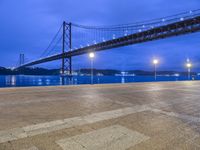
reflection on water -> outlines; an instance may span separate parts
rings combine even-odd
[[[38,85],[42,85],[42,79],[38,79],[37,83],[38,81]]]
[[[15,86],[16,86],[16,76],[12,75],[13,76],[6,76],[5,80],[6,84],[6,85],[10,86],[8,85]]]
[[[73,83],[74,85],[73,80],[77,80],[75,78],[71,77],[61,77],[59,78],[60,82],[59,80],[60,85],[73,85]]]
[[[124,84],[125,82],[125,78],[123,77],[121,77],[121,83]]]
[[[19,75],[17,76],[13,75],[9,75],[7,76],[0,76],[0,87],[10,87],[29,86],[44,86],[63,85],[70,85],[87,84],[91,84],[91,80],[90,76],[79,76],[71,77],[51,76],[33,76]],[[132,82],[149,82],[154,81],[154,76],[132,76],[128,77],[128,76],[123,77],[119,76],[94,76],[94,84],[111,83],[123,83],[121,84]],[[157,77],[158,81],[174,81],[187,80],[187,76],[183,77],[184,76],[177,77],[173,77],[159,76]],[[194,79],[199,80],[200,78],[199,76],[198,76]]]
[[[50,84],[50,80],[48,79],[46,79],[46,85],[49,85]]]

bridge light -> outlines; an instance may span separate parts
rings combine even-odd
[[[103,42],[105,42],[105,39],[103,37]]]
[[[163,17],[162,22],[165,22],[165,19]]]
[[[124,34],[124,36],[127,36],[128,35],[128,31],[126,30]]]
[[[140,29],[137,31],[142,32],[142,30]]]
[[[113,38],[114,40],[116,38],[114,33]]]
[[[194,12],[192,11],[188,12],[191,14]]]
[[[183,19],[185,18],[180,18],[181,21],[185,20]]]

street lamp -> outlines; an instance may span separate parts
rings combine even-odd
[[[188,69],[188,80],[190,80],[191,73],[191,69],[192,65],[189,61],[186,65],[186,66]]]
[[[92,51],[90,54],[89,52],[89,56],[91,61],[91,84],[93,84],[93,59],[95,56],[95,55]]]
[[[153,60],[154,68],[154,76],[156,81],[157,79],[157,71],[156,73],[157,69],[157,64],[160,62],[156,59]]]

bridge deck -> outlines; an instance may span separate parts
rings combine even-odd
[[[173,82],[147,83],[116,85],[91,85],[60,87],[42,87],[20,88],[12,88],[0,89],[0,149],[3,150],[92,150],[102,150],[106,149],[113,150],[122,150],[167,149],[171,150],[176,149],[200,149],[200,82]]]

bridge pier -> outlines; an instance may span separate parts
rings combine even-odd
[[[66,59],[64,54],[67,50],[70,51],[71,51],[72,47],[71,29],[71,23],[66,23],[64,20],[63,25],[63,35],[62,39],[63,37],[62,42],[62,55],[63,53],[62,63],[61,74],[64,75],[70,75],[71,77],[72,73],[72,57],[67,58]]]

